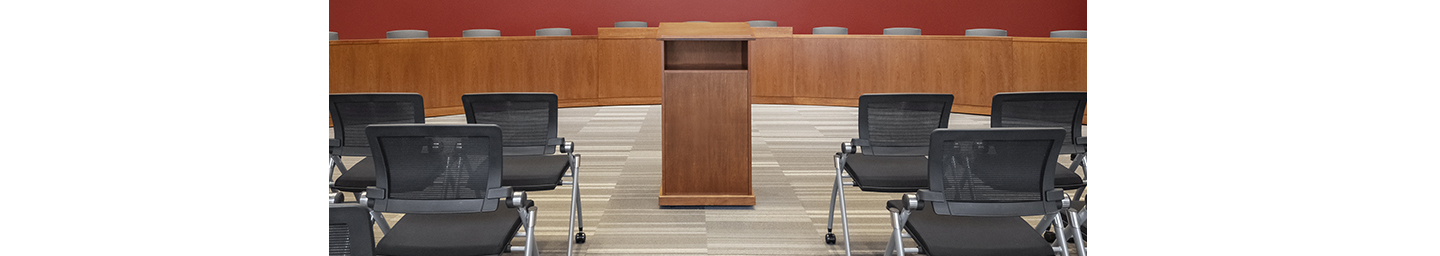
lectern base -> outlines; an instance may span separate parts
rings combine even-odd
[[[659,205],[664,206],[751,206],[755,205],[755,195],[659,195]]]

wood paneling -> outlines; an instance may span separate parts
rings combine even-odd
[[[793,40],[788,38],[758,38],[750,43],[750,62],[752,95],[757,103],[790,103],[785,99],[794,97],[795,93],[793,64]]]
[[[597,96],[602,99],[647,97],[658,99],[661,94],[661,80],[663,43],[653,38],[647,39],[599,39],[598,76]]]
[[[1015,40],[1013,47],[1012,56],[1014,60],[1014,83],[1013,91],[1087,91],[1087,45],[1085,39],[1068,39],[1028,38]]]
[[[754,103],[765,103],[855,106],[860,94],[918,92],[956,94],[955,113],[989,114],[989,99],[996,93],[1019,91],[1086,91],[1086,39],[1067,39],[1004,37],[843,35],[792,35],[789,27],[749,29],[756,39],[748,43],[751,99]],[[663,42],[657,40],[659,28],[600,28],[600,36],[396,39],[330,41],[330,92],[417,92],[426,97],[427,115],[458,112],[460,94],[483,92],[557,92],[563,107],[659,103],[662,92]]]
[[[563,101],[590,101],[594,106],[597,96],[597,41],[595,36],[563,37],[446,38],[337,41],[331,43],[331,92],[416,92],[424,97],[428,115],[454,114],[461,107],[460,96],[466,93],[501,92],[554,92]]]
[[[735,201],[731,199],[702,202],[704,198],[667,199],[667,196],[690,196],[705,195],[750,196],[753,205],[753,193],[751,188],[749,79],[747,71],[688,71],[664,71],[664,90],[662,100],[662,183],[660,195],[663,206],[665,201],[693,203],[708,205],[721,205]]]

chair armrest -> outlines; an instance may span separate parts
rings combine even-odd
[[[906,209],[911,211],[920,210],[924,210],[924,204],[919,200],[918,196],[912,196],[908,194],[904,194],[901,198],[901,201]]]
[[[871,146],[871,145],[868,140],[855,138],[852,138],[851,143],[857,146],[866,147]]]
[[[563,142],[560,146],[560,152],[563,153],[568,154],[573,152],[574,148],[574,143],[572,142]]]
[[[501,199],[509,197],[512,195],[513,189],[508,186],[503,186],[497,188],[489,189],[486,193],[486,199]]]
[[[385,199],[385,190],[381,189],[377,187],[368,187],[357,200],[360,204],[365,206],[368,208],[373,208],[373,205],[377,199]]]
[[[1062,189],[1053,189],[1046,192],[1044,200],[1047,201],[1059,201],[1063,200],[1067,196]]]
[[[511,193],[510,192],[510,196],[508,200],[506,200],[507,205],[513,208],[522,208],[528,196],[525,191],[515,191]],[[503,188],[509,189],[509,187],[505,187]]]

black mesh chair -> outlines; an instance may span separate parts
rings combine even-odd
[[[526,199],[525,192],[516,192],[500,184],[504,164],[501,133],[499,126],[470,124],[454,125],[382,124],[367,126],[366,131],[371,147],[377,175],[376,186],[368,189],[362,204],[381,212],[406,213],[376,245],[375,253],[381,255],[495,255],[508,251],[523,251],[528,255],[535,255],[534,224],[536,209],[532,201]],[[524,246],[508,246],[515,236],[526,238]],[[526,232],[517,232],[523,223]]]
[[[930,255],[1070,255],[1066,242],[1054,247],[1021,217],[1042,215],[1073,220],[1069,197],[1061,190],[1054,187],[1055,161],[1067,132],[1058,128],[993,128],[976,130],[937,130],[931,135],[928,164],[929,188],[919,190],[915,197],[905,195],[899,200],[888,201],[886,206],[891,216],[892,234],[884,254],[922,253]],[[1061,240],[1070,235],[1079,236],[1079,230],[1072,228],[1059,234]],[[912,238],[919,248],[903,248],[903,238]],[[1083,241],[1076,241],[1078,255],[1086,255]]]
[[[925,156],[929,141],[929,133],[936,129],[947,128],[954,96],[947,94],[867,94],[859,97],[858,138],[843,144],[841,152],[835,154],[836,172],[827,224],[826,244],[834,244],[836,240],[833,229],[836,202],[839,202],[847,255],[850,255],[849,231],[843,185],[854,185],[863,191],[884,192],[913,192],[926,187],[927,183]],[[843,182],[847,177],[853,182]],[[861,150],[857,153],[857,145]]]
[[[358,204],[329,204],[329,255],[344,256],[373,256],[373,237],[372,224],[368,209]]]
[[[494,124],[500,126],[504,135],[504,156],[506,163],[502,184],[520,191],[541,191],[552,190],[559,185],[571,185],[571,208],[569,234],[573,234],[567,248],[573,249],[574,243],[584,243],[586,238],[583,229],[578,171],[581,155],[573,153],[574,144],[558,137],[558,96],[552,93],[482,93],[462,95],[462,100],[468,124]],[[556,146],[560,146],[560,152],[566,155],[556,155]],[[563,182],[563,177],[571,177],[571,182]]]
[[[1056,162],[1055,187],[1067,190],[1075,190],[1075,200],[1081,200],[1087,183],[1084,176],[1079,175],[1082,169],[1087,172],[1089,168],[1085,168],[1086,152],[1086,140],[1081,131],[1083,117],[1086,106],[1086,92],[1018,92],[996,94],[992,99],[991,127],[1055,127],[1062,128],[1067,132],[1060,150],[1060,154],[1069,156],[1073,163],[1069,166],[1064,166]],[[1042,229],[1048,228],[1049,222],[1054,220],[1046,216],[1038,227]],[[1046,236],[1053,239],[1053,234]]]
[[[330,140],[329,154],[331,167],[327,176],[332,176],[333,171],[338,169],[342,174],[330,182],[332,191],[351,192],[357,200],[364,197],[360,194],[370,187],[375,186],[375,172],[372,159],[367,157],[371,152],[365,131],[366,127],[373,124],[424,123],[424,104],[421,95],[414,93],[356,93],[352,94],[331,94],[329,100],[331,120],[334,126],[334,139]],[[350,168],[346,168],[341,160],[343,156],[365,157]],[[382,232],[388,232],[389,226],[382,215],[373,212],[374,217],[379,224]],[[335,194],[331,203],[344,202],[343,194]]]

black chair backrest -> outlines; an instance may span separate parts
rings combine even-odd
[[[504,139],[505,155],[531,155],[552,154],[557,150],[552,140],[558,139],[558,96],[552,93],[483,93],[479,94],[466,94],[461,97],[466,113],[467,124],[494,124],[500,126]]]
[[[440,125],[434,124],[384,124],[368,126],[367,131],[372,147],[376,173],[376,186],[383,195],[374,202],[373,209],[386,212],[429,213],[448,213],[487,212],[495,210],[500,198],[508,196],[505,192],[495,192],[500,189],[503,161],[500,128],[494,125],[473,124]]]
[[[1065,129],[1067,135],[1064,140],[1064,144],[1074,144],[1075,139],[1081,137],[1081,126],[1086,104],[1086,92],[1018,92],[1014,93],[999,93],[992,98],[991,117],[991,127],[1057,127]]]
[[[866,94],[859,97],[859,139],[869,141],[869,147],[862,148],[862,153],[868,155],[911,156],[925,155],[928,146],[930,132],[936,129],[947,128],[954,96],[949,94]]]
[[[1047,193],[1052,193],[1054,165],[1065,132],[1058,128],[994,128],[969,130],[964,129],[936,130],[931,136],[928,162],[930,191],[944,193],[945,204],[935,204],[936,212],[946,215],[993,216],[1010,216],[1039,215],[1054,211],[1054,200],[1047,200]]]
[[[371,220],[368,209],[358,204],[331,204],[329,211],[329,255],[336,256],[373,256],[373,235]]]
[[[374,124],[424,123],[424,108],[423,99],[418,93],[356,93],[352,94],[330,94],[330,114],[335,130],[334,137],[340,141],[342,147],[357,148],[362,149],[354,152],[367,155],[369,150],[362,150],[369,146],[368,140],[365,133],[366,126]]]

